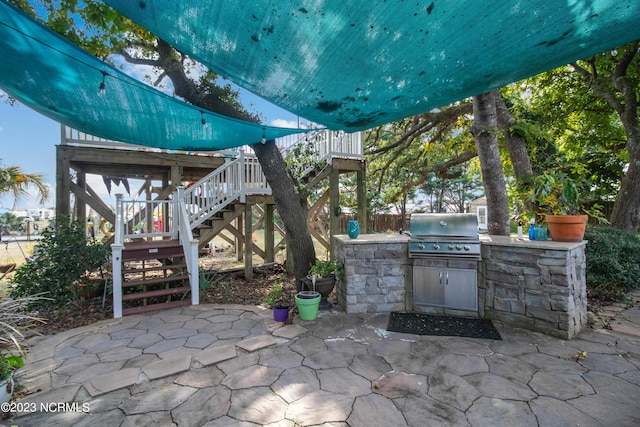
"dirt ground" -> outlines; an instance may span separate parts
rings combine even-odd
[[[245,280],[242,265],[235,260],[235,253],[228,251],[224,251],[213,256],[209,255],[201,258],[199,263],[205,268],[205,276],[211,285],[201,296],[200,303],[242,304],[257,305],[264,304],[263,299],[273,288],[275,281],[281,280],[284,288],[280,300],[291,307],[295,307],[294,296],[296,292],[295,278],[288,276],[282,264],[277,263],[261,266],[254,265],[254,278],[250,281]],[[112,298],[109,293],[105,299],[103,308],[103,297],[99,296],[76,303],[71,303],[68,307],[42,310],[31,314],[46,320],[46,323],[36,324],[34,329],[36,333],[47,335],[82,326],[113,317]],[[7,298],[7,292],[13,272],[0,280],[0,300]],[[14,241],[8,245],[20,254]],[[20,242],[24,250],[24,243]]]

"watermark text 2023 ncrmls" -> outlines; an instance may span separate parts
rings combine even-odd
[[[31,413],[40,412],[49,413],[72,412],[82,412],[86,413],[90,412],[90,407],[89,403],[69,402],[42,402],[38,403],[34,402],[19,402],[7,402],[0,405],[0,410],[5,413]]]

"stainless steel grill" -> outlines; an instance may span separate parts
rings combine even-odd
[[[414,258],[436,257],[459,258],[480,260],[480,245],[477,218],[475,214],[412,214],[410,221],[409,257]]]

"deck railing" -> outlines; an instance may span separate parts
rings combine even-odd
[[[291,154],[294,149],[300,145],[308,144],[313,146],[315,153],[314,160],[318,161],[325,160],[330,163],[331,157],[336,157],[356,159],[363,159],[363,152],[362,141],[360,132],[352,133],[346,133],[341,131],[320,130],[307,132],[302,136],[299,134],[291,135],[276,139],[276,144],[280,149],[284,157]]]
[[[122,212],[122,222],[121,226],[122,232],[119,236],[115,235],[116,242],[122,243],[126,240],[141,238],[149,239],[164,238],[177,238],[177,230],[173,223],[175,217],[174,212],[175,208],[173,200],[121,200],[118,205],[118,198],[122,199],[122,194],[116,194],[116,206],[121,206]]]
[[[255,156],[240,152],[236,159],[227,159],[226,163],[202,179],[192,184],[185,190],[183,199],[192,229],[196,227],[216,213],[228,206],[232,201],[237,200],[244,202],[247,195],[271,195],[271,190],[262,171],[261,166]]]
[[[352,133],[346,133],[342,131],[320,130],[315,130],[300,134],[294,134],[276,139],[276,144],[285,157],[290,154],[297,145],[304,144],[313,144],[317,152],[313,161],[326,161],[330,163],[332,158],[338,158],[363,159],[363,146],[360,132]],[[61,140],[63,145],[69,145],[143,151],[154,152],[183,153],[204,156],[216,156],[225,155],[234,157],[243,152],[248,153],[253,151],[250,146],[238,147],[226,150],[213,152],[168,150],[145,146],[125,143],[98,137],[61,125]]]
[[[195,183],[191,184],[180,192],[175,192],[170,200],[123,200],[121,193],[116,195],[117,221],[114,240],[115,244],[122,244],[128,239],[179,238],[179,225],[177,213],[183,206],[187,214],[186,220],[192,230],[235,200],[245,201],[246,195],[271,195],[271,190],[255,156],[241,152],[237,159],[227,159],[226,163]]]

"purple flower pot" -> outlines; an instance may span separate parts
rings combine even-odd
[[[285,306],[274,306],[273,309],[273,315],[274,321],[279,322],[284,322],[288,319],[289,311],[289,307]]]

